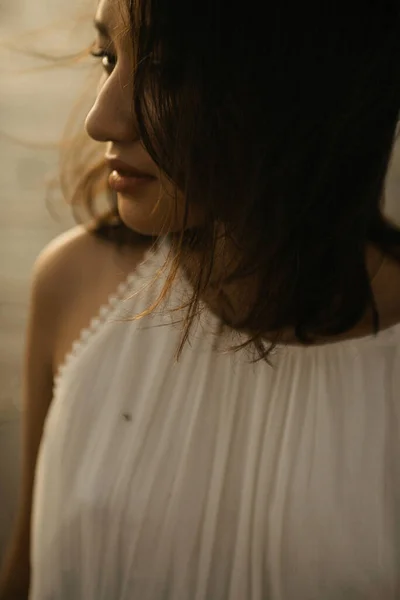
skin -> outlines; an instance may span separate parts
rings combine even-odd
[[[140,233],[153,235],[180,230],[183,225],[184,198],[181,193],[174,197],[174,186],[159,170],[142,145],[137,133],[137,125],[131,110],[133,65],[130,48],[128,20],[123,3],[118,11],[113,0],[100,0],[95,19],[103,25],[97,33],[96,49],[106,51],[117,60],[116,64],[103,58],[104,71],[100,81],[96,100],[86,119],[86,131],[95,141],[107,143],[106,154],[117,156],[125,162],[150,174],[156,178],[139,189],[132,195],[117,194],[118,207],[122,219],[128,227]],[[388,258],[382,268],[383,254],[371,245],[366,250],[366,264],[369,271],[381,316],[382,328],[387,327],[400,320],[400,290],[398,265]],[[232,284],[229,289],[211,289],[205,292],[203,299],[214,313],[229,316],[229,321],[233,323],[245,311],[243,298],[249,299],[250,289],[254,288],[250,282],[246,282],[244,296],[242,283]],[[351,338],[369,334],[371,330],[371,314],[366,314],[364,319],[353,329],[337,339]],[[188,228],[201,224],[203,217],[201,207],[189,209]],[[189,280],[195,280],[194,263],[189,260],[184,266]],[[292,332],[288,330],[285,336],[286,343],[296,343]],[[217,270],[227,270],[221,255],[217,260]]]
[[[32,493],[37,456],[46,416],[52,401],[54,376],[80,332],[128,274],[133,272],[148,248],[143,238],[135,245],[119,253],[111,244],[103,242],[81,228],[75,228],[52,242],[39,256],[33,272],[25,357],[23,404],[23,464],[18,515],[0,576],[0,600],[28,600],[30,573],[29,554]],[[123,31],[124,19],[116,19],[114,0],[100,0],[96,17],[106,24],[111,36],[98,35],[97,45],[118,55],[118,67],[102,75],[96,101],[87,118],[87,131],[94,139],[107,144],[107,152],[134,166],[154,175],[157,179],[133,197],[118,195],[119,209],[123,220],[132,229],[145,234],[179,231],[182,225],[183,197],[174,198],[173,187],[153,163],[140,142],[131,132],[137,130],[130,111],[131,86],[120,84],[131,79],[131,67],[128,44]],[[400,321],[400,269],[398,264],[388,258],[382,264],[382,252],[371,246],[366,249],[366,262],[381,319],[381,328],[385,329]],[[229,312],[233,321],[242,307],[243,287],[224,290],[228,299],[226,307],[222,296],[211,289],[205,299],[213,311],[219,314]],[[340,339],[371,334],[371,315],[367,315],[358,325]],[[201,223],[202,215],[199,210],[189,214],[189,227]],[[293,343],[293,336],[289,330],[285,339],[289,343]],[[188,263],[187,270],[189,277],[195,270]],[[245,286],[245,295],[249,294],[249,286]]]
[[[28,600],[30,581],[30,555],[31,517],[34,477],[39,446],[41,441],[44,423],[53,398],[54,377],[81,330],[87,326],[94,314],[98,313],[99,307],[107,303],[111,290],[115,290],[138,265],[148,247],[141,239],[129,251],[119,252],[115,246],[101,240],[87,232],[83,227],[75,227],[53,241],[44,249],[36,260],[32,275],[28,325],[26,333],[23,381],[22,440],[22,467],[18,508],[11,538],[0,566],[0,600]]]
[[[157,178],[140,186],[133,196],[118,193],[118,206],[121,218],[128,227],[142,234],[157,235],[163,233],[180,231],[183,225],[184,199],[181,194],[175,195],[175,187],[158,168],[143,147],[137,133],[138,129],[131,107],[133,94],[132,83],[133,65],[130,48],[130,41],[125,29],[126,16],[121,5],[120,11],[115,9],[115,3],[110,0],[100,0],[96,14],[96,21],[105,25],[104,30],[98,31],[95,46],[95,50],[105,50],[117,58],[117,64],[112,68],[106,67],[100,81],[96,100],[87,117],[85,126],[90,137],[96,141],[107,143],[106,154],[118,157],[126,163]],[[192,227],[201,223],[202,213],[200,207],[189,211],[187,226]]]

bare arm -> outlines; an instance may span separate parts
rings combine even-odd
[[[137,247],[130,249],[128,254],[117,252],[113,245],[99,240],[81,227],[76,227],[53,241],[42,253],[36,262],[33,275],[25,357],[23,431],[23,457],[21,491],[18,512],[13,534],[5,562],[0,568],[0,600],[27,600],[29,594],[30,572],[30,541],[32,496],[36,462],[46,416],[52,400],[53,371],[64,357],[82,327],[86,326],[95,311],[108,299],[109,295],[143,257],[143,252],[151,245],[148,240],[138,239]],[[76,303],[79,298],[79,311]]]
[[[30,569],[30,532],[32,497],[35,467],[45,419],[51,402],[53,377],[52,368],[52,358],[55,333],[57,295],[53,278],[55,265],[54,248],[45,250],[36,262],[34,270],[31,291],[30,306],[25,355],[22,427],[23,431],[22,468],[22,477],[18,513],[10,545],[0,572],[0,600],[27,600],[29,593]]]

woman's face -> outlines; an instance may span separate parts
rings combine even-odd
[[[144,235],[158,235],[163,233],[180,231],[183,225],[184,199],[181,193],[174,197],[175,187],[159,169],[142,145],[133,113],[133,66],[130,33],[126,25],[129,21],[128,15],[123,13],[124,7],[114,0],[100,0],[95,18],[97,33],[94,51],[101,56],[104,72],[100,80],[96,100],[86,119],[86,129],[90,137],[97,141],[107,143],[106,158],[109,162],[110,170],[110,185],[117,193],[119,211],[121,218],[128,227]],[[194,227],[202,222],[202,210],[192,208],[188,213],[187,227]],[[141,178],[133,175],[146,175]],[[126,165],[120,165],[117,161],[120,161]]]

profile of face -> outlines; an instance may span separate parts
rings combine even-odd
[[[97,33],[93,52],[102,60],[104,71],[100,80],[96,99],[86,119],[86,130],[91,138],[107,144],[106,157],[110,167],[110,185],[117,193],[119,215],[124,223],[130,228],[144,235],[157,235],[179,231],[183,228],[184,206],[184,197],[180,192],[176,194],[174,185],[160,170],[146,151],[139,136],[137,124],[132,110],[133,90],[133,66],[130,37],[125,24],[129,21],[123,13],[124,7],[113,0],[100,0],[97,9],[95,19]],[[187,229],[199,225],[202,220],[201,208],[189,208],[186,224]]]

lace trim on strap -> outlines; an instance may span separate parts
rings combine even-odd
[[[152,270],[155,265],[156,259],[160,251],[160,247],[152,247],[147,250],[143,259],[127,277],[118,286],[115,292],[109,295],[107,302],[101,306],[96,315],[90,321],[87,327],[83,328],[78,337],[73,343],[70,351],[66,354],[62,363],[60,364],[54,377],[53,391],[57,388],[62,377],[72,361],[78,356],[87,345],[89,341],[115,313],[131,291],[132,291],[135,285],[143,281]]]

